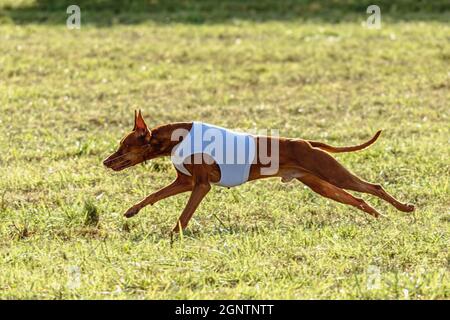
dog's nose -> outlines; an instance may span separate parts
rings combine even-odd
[[[107,165],[109,165],[111,161],[109,159],[105,159],[103,162],[103,165],[107,167],[109,166]]]

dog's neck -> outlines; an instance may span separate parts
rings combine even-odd
[[[171,155],[172,149],[182,140],[174,140],[174,136],[179,136],[178,133],[174,135],[175,130],[180,130],[180,132],[185,131],[186,135],[190,131],[192,126],[192,122],[181,122],[179,123],[172,123],[164,125],[159,126],[151,130],[151,135],[150,146],[149,151],[145,155],[145,160],[153,159],[158,157],[169,156]]]

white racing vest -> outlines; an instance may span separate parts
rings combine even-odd
[[[183,141],[176,145],[172,151],[171,159],[176,169],[185,174],[191,176],[190,172],[184,166],[185,161],[192,155],[202,154],[201,158],[205,163],[209,163],[208,158],[203,158],[204,154],[210,156],[219,167],[221,175],[220,181],[215,184],[222,186],[229,187],[240,185],[248,180],[251,165],[255,158],[256,150],[256,145],[254,136],[246,133],[240,133],[220,127],[200,122],[193,122],[191,129]],[[192,158],[195,164],[199,157],[196,156]]]

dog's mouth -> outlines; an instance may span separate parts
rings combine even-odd
[[[114,170],[115,171],[120,171],[126,168],[131,166],[132,162],[129,160],[125,160],[127,161],[120,162],[110,168]]]
[[[112,159],[108,159],[103,162],[103,163],[106,167],[110,168],[115,171],[120,171],[132,165],[132,161],[131,160],[115,161],[118,159],[116,158]]]

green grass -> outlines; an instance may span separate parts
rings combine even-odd
[[[332,23],[324,13],[322,23],[312,19],[299,21],[276,10],[272,20],[268,10],[261,13],[261,19],[229,19],[226,15],[213,21],[194,23],[181,19],[160,23],[172,11],[163,9],[157,18],[138,19],[140,13],[123,13],[129,23],[120,21],[111,28],[88,19],[79,32],[66,29],[56,8],[47,15],[55,18],[54,22],[32,20],[43,13],[30,2],[0,1],[0,102],[0,298],[149,298],[352,299],[446,299],[450,298],[448,244],[450,196],[449,175],[450,29],[445,11],[423,10],[430,20],[382,18],[382,30],[369,30],[360,25],[367,15],[353,10],[354,19]],[[281,184],[278,179],[261,180],[228,190],[216,186],[199,207],[187,231],[171,243],[169,232],[187,201],[188,193],[159,202],[128,221],[121,216],[127,208],[144,196],[169,183],[176,174],[168,159],[159,159],[116,174],[102,167],[101,161],[116,148],[119,140],[132,126],[134,108],[141,108],[150,126],[176,121],[200,120],[232,128],[279,128],[281,135],[318,140],[337,145],[356,144],[368,138],[378,129],[385,129],[379,141],[367,151],[336,156],[346,167],[365,179],[383,184],[394,196],[417,205],[414,214],[401,213],[371,196],[361,196],[389,217],[376,220],[355,209],[324,199],[298,183]],[[381,274],[377,288],[368,287],[374,267]]]

